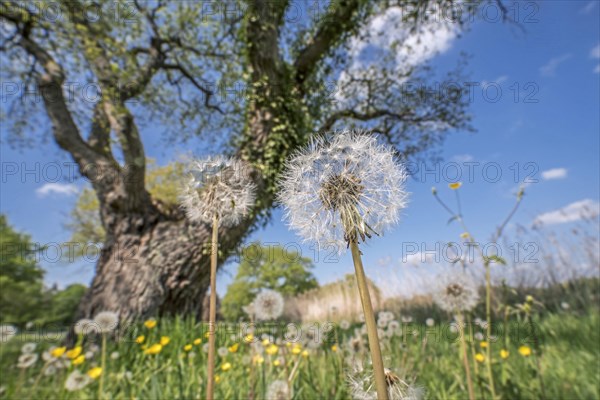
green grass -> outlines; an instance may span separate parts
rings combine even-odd
[[[189,320],[164,319],[152,330],[137,326],[118,341],[110,340],[107,350],[107,369],[105,373],[105,398],[124,399],[203,399],[206,356],[201,345],[193,346],[194,358],[189,358],[183,347],[202,335],[202,327]],[[251,365],[248,361],[250,346],[242,342],[237,352],[217,359],[219,382],[216,386],[217,399],[247,399],[252,380],[256,399],[263,399],[270,381],[286,378],[298,362],[297,373],[293,383],[293,399],[350,399],[345,381],[350,359],[368,360],[368,351],[354,353],[347,344],[357,325],[345,331],[337,328],[328,335],[329,340],[317,350],[311,349],[308,356],[291,354],[290,347],[281,346],[277,355],[264,355],[264,363]],[[599,399],[599,348],[600,339],[598,310],[594,309],[578,315],[566,312],[548,315],[536,322],[541,346],[540,361],[547,399]],[[446,324],[431,328],[415,324],[404,328],[405,334],[414,328],[418,335],[394,336],[383,341],[384,362],[399,375],[425,388],[428,399],[467,399],[463,367],[458,356],[458,342],[453,341]],[[79,366],[70,366],[51,376],[39,376],[43,363],[41,359],[31,368],[20,370],[15,367],[22,345],[36,339],[23,334],[0,346],[1,385],[6,390],[1,398],[20,399],[98,399],[98,379],[81,391],[69,392],[64,389],[66,377],[75,367],[84,372],[100,362],[99,353]],[[521,324],[519,334],[513,329],[508,337],[499,334],[497,341],[491,344],[495,357],[493,367],[498,394],[504,399],[537,399],[542,396],[534,356],[524,357],[517,352],[520,345],[526,344],[534,348],[530,332]],[[146,335],[146,343],[157,343],[163,335],[171,339],[158,355],[145,355],[133,338],[141,334]],[[479,375],[474,376],[477,398],[490,398],[483,364],[478,364]],[[231,331],[218,336],[218,346],[232,346]],[[59,343],[38,340],[37,353]],[[501,360],[498,354],[505,347],[511,352],[507,360]],[[273,361],[283,354],[286,365],[274,366]],[[228,362],[232,368],[222,372],[221,366]],[[118,359],[111,359],[110,354],[119,351]],[[338,351],[331,350],[337,338]],[[480,343],[474,341],[470,344],[476,348]],[[91,347],[87,341],[84,351]]]

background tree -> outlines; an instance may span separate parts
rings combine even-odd
[[[61,0],[34,2],[3,1],[0,8],[3,79],[38,95],[13,97],[7,115],[13,123],[9,135],[12,140],[25,138],[25,133],[49,126],[56,143],[78,164],[80,174],[89,180],[97,197],[105,239],[90,289],[81,304],[80,314],[88,316],[106,308],[119,312],[123,317],[146,316],[159,313],[197,313],[208,284],[208,256],[201,250],[210,236],[208,226],[191,224],[180,210],[164,211],[146,187],[146,156],[142,136],[158,123],[168,139],[179,141],[198,135],[212,147],[250,161],[254,168],[252,178],[258,187],[257,200],[251,215],[237,227],[220,232],[222,261],[257,223],[265,222],[273,203],[276,180],[288,155],[315,133],[340,127],[361,126],[382,134],[404,157],[412,157],[440,143],[449,131],[469,129],[468,93],[453,85],[445,95],[431,95],[425,84],[434,78],[424,64],[426,57],[414,58],[415,35],[445,29],[429,11],[456,4],[451,0],[416,1],[330,0],[298,9],[300,2],[251,0],[234,2],[96,1]],[[476,8],[476,3],[457,2],[460,13],[452,13],[451,32],[459,29]],[[364,65],[374,44],[384,52],[370,57],[375,63]],[[460,82],[460,65],[447,79]],[[389,22],[386,33],[373,29],[383,21]],[[89,96],[89,84],[97,90],[97,96]],[[419,89],[406,91],[406,82]],[[41,104],[45,113],[34,113]]]
[[[249,304],[260,290],[264,288],[276,290],[286,297],[294,296],[319,286],[311,271],[314,266],[310,258],[303,257],[298,252],[287,250],[280,246],[263,246],[259,243],[255,243],[242,250],[243,256],[234,280],[228,287],[222,302],[222,307],[221,311],[224,317],[229,320],[236,320],[245,315],[241,307]]]

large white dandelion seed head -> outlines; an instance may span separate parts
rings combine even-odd
[[[461,272],[456,272],[452,273],[447,273],[439,277],[436,289],[433,294],[434,300],[438,306],[444,310],[452,313],[472,310],[477,305],[479,298],[478,289],[476,284],[472,278]]]
[[[269,400],[285,400],[289,399],[289,388],[287,382],[283,380],[276,380],[271,383],[268,388],[266,398]]]
[[[211,224],[216,213],[219,218],[219,226],[233,226],[240,222],[249,212],[254,203],[255,197],[255,186],[249,176],[251,169],[249,164],[237,159],[217,156],[193,162],[190,167],[190,178],[180,196],[181,202],[190,220]]]
[[[67,378],[65,382],[65,389],[69,391],[75,391],[80,390],[87,386],[93,380],[87,375],[82,373],[78,370],[74,370]]]
[[[373,372],[362,368],[362,364],[358,363],[353,366],[352,371],[347,374],[347,380],[352,399],[357,400],[376,400],[378,399]],[[424,398],[424,389],[406,382],[392,371],[386,367],[384,370],[389,400],[420,400]]]
[[[318,243],[320,247],[335,245],[342,254],[350,240],[363,241],[375,234],[382,234],[389,227],[398,222],[401,210],[406,206],[407,196],[404,185],[407,176],[404,168],[390,147],[378,144],[375,136],[362,132],[343,131],[335,134],[330,140],[322,137],[315,139],[304,149],[296,153],[287,163],[285,172],[280,182],[280,191],[277,199],[285,208],[284,218],[290,227],[298,233],[304,240]]]
[[[258,320],[273,320],[278,318],[282,314],[284,306],[284,301],[282,295],[277,291],[269,289],[263,289],[256,297],[253,302],[255,315]]]
[[[100,333],[107,333],[111,332],[116,329],[119,321],[119,317],[118,314],[110,311],[102,311],[95,316],[93,321],[95,325]]]
[[[18,368],[25,369],[30,367],[35,364],[38,359],[38,355],[34,353],[26,353],[19,356],[17,366]]]

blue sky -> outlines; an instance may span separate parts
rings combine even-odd
[[[480,20],[460,37],[450,40],[443,52],[432,59],[433,66],[440,69],[451,68],[464,50],[472,56],[468,66],[470,81],[480,83],[474,88],[471,107],[476,133],[455,132],[442,148],[443,162],[437,166],[439,173],[408,181],[407,188],[411,193],[410,202],[398,227],[364,247],[366,268],[372,276],[385,277],[387,268],[399,266],[404,242],[424,244],[429,250],[439,243],[457,239],[461,231],[457,225],[447,225],[448,216],[431,195],[431,186],[437,186],[441,196],[454,206],[453,193],[446,187],[458,165],[461,169],[464,186],[460,189],[464,213],[476,237],[487,238],[513,204],[514,193],[529,173],[537,182],[527,182],[526,197],[513,221],[529,227],[536,218],[541,218],[556,229],[563,229],[585,207],[597,213],[599,196],[600,105],[600,4],[594,1],[540,1],[539,9],[525,8],[528,3],[522,2],[519,16],[525,31],[510,24]],[[49,139],[35,147],[20,151],[2,144],[2,190],[0,196],[0,209],[17,229],[29,232],[38,243],[56,243],[68,239],[69,234],[62,225],[83,183],[80,179],[69,186],[62,182],[47,182],[54,172],[49,163],[63,163],[71,160]],[[94,263],[77,262],[71,265],[46,261],[41,264],[47,269],[46,281],[61,286],[74,282],[89,283],[93,274]],[[275,210],[270,226],[254,234],[250,239],[282,244],[301,243],[299,239],[282,224],[280,210]],[[320,252],[314,273],[321,283],[332,281],[353,270],[349,255],[344,255],[334,262],[325,262],[326,253]],[[165,164],[174,153],[187,151],[183,148],[165,149],[156,132],[148,132],[146,143],[147,154]],[[235,262],[230,262],[219,277],[219,294],[223,294],[236,268]],[[309,245],[302,245],[303,256],[314,256]],[[470,164],[474,167],[471,182],[466,175]],[[15,166],[19,169],[14,176],[10,171]],[[496,169],[502,176],[495,182]],[[24,167],[33,172],[24,175]]]

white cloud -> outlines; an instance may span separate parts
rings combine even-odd
[[[585,6],[580,9],[580,13],[587,14],[591,13],[594,9],[596,7],[597,1],[598,0],[593,0],[589,2],[585,5]]]
[[[508,76],[504,75],[502,75],[490,81],[484,80],[481,83],[482,88],[486,88],[491,84],[501,85],[503,83],[508,80]]]
[[[40,197],[45,197],[54,194],[64,196],[70,196],[78,193],[78,187],[72,184],[51,183],[47,183],[35,190],[36,194]]]
[[[534,219],[533,224],[535,226],[561,224],[580,220],[597,218],[600,214],[600,203],[590,199],[584,199],[570,204],[559,209],[541,214]]]
[[[600,44],[598,44],[598,45],[591,49],[590,53],[590,57],[593,58],[600,58]]]
[[[542,171],[541,175],[544,180],[563,179],[567,177],[567,170],[564,168],[555,168],[544,171]]]
[[[474,160],[474,158],[472,155],[468,154],[459,154],[452,157],[451,160],[455,162],[460,163],[470,162]]]
[[[563,55],[553,58],[546,64],[540,68],[540,73],[544,76],[554,76],[559,65],[571,58],[571,54],[563,54]]]
[[[598,64],[593,71],[595,73],[600,74],[600,64]]]

